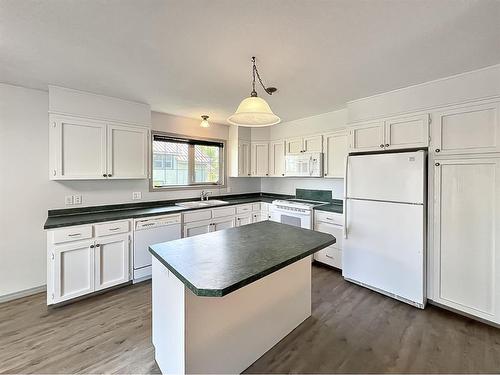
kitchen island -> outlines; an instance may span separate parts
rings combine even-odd
[[[262,222],[154,245],[149,248],[153,256],[153,344],[155,348],[155,358],[163,374],[178,373],[240,373],[311,315],[311,255],[321,249],[335,243],[335,238],[331,235],[268,221]]]

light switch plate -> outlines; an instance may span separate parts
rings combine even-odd
[[[69,196],[65,196],[65,204],[68,205],[73,205],[73,196],[71,195]]]
[[[132,197],[133,200],[138,200],[142,199],[142,192],[133,192]]]
[[[82,195],[74,195],[73,198],[73,204],[77,205],[82,204]]]

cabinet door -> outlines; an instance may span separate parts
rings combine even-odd
[[[303,147],[304,152],[323,152],[322,135],[315,135],[313,136],[304,137],[303,139]]]
[[[236,218],[236,226],[241,226],[249,224],[253,223],[252,222],[252,214],[250,213],[248,214],[242,215],[238,215]]]
[[[224,229],[231,228],[235,226],[235,218],[233,217],[226,217],[218,219],[212,221],[212,231],[216,231]]]
[[[95,291],[103,289],[126,282],[130,279],[129,261],[130,255],[130,237],[128,233],[121,235],[101,237],[96,238],[95,253]]]
[[[266,213],[258,212],[254,212],[252,215],[252,223],[254,223],[267,220],[267,215]]]
[[[195,236],[201,234],[209,233],[211,231],[211,227],[212,227],[211,221],[207,220],[202,221],[188,223],[185,223],[183,227],[183,237],[190,237]]]
[[[358,151],[366,151],[383,150],[385,146],[384,139],[384,126],[382,122],[373,122],[354,126],[350,128],[350,150],[355,152]]]
[[[490,103],[479,105],[456,107],[443,111],[438,112],[433,115],[432,134],[433,152],[441,154],[461,154],[495,152],[500,152],[500,103]]]
[[[406,117],[399,117],[385,121],[385,149],[399,149],[423,147],[427,147],[429,142],[429,116],[427,115],[422,115]]]
[[[345,131],[326,134],[323,139],[324,141],[324,174],[325,178],[343,178],[345,171],[345,163],[348,152],[348,138]]]
[[[431,263],[433,286],[433,300],[461,311],[498,323],[500,322],[500,314],[498,293],[500,286],[500,275],[498,271],[500,251],[500,223],[498,219],[500,212],[500,159],[477,159],[437,160],[434,169],[434,190],[433,245]]]
[[[343,226],[339,225],[321,222],[315,222],[315,226],[314,230],[321,232],[326,233],[333,235],[336,239],[336,243],[325,248],[321,250],[314,255],[314,259],[321,262],[325,263],[340,269],[342,268],[342,252],[343,230]]]
[[[238,174],[240,177],[249,176],[251,175],[250,166],[250,143],[246,141],[239,140],[238,147]]]
[[[68,117],[56,117],[51,119],[50,136],[50,157],[51,163],[50,178],[54,180],[63,179],[101,179],[106,178],[106,125],[102,123]]]
[[[251,154],[251,167],[252,173],[251,171],[252,176],[264,177],[269,175],[269,144],[266,142],[260,142],[258,143],[252,143]]]
[[[274,141],[270,143],[270,144],[269,173],[270,176],[280,177],[284,176],[285,172],[285,146],[284,141]]]
[[[54,247],[51,255],[53,263],[53,276],[52,280],[53,284],[52,291],[53,289],[52,303],[57,303],[94,292],[94,240],[88,240]]]
[[[108,125],[107,130],[107,171],[108,177],[119,179],[134,178],[140,178],[144,179],[148,177],[148,129],[144,128],[118,125]]]
[[[303,152],[304,149],[303,144],[303,138],[301,137],[295,137],[297,138],[292,138],[285,140],[286,152],[288,154],[297,154]]]

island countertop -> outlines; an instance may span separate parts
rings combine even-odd
[[[336,239],[332,235],[270,221],[261,222],[153,245],[149,247],[150,252],[197,296],[216,297],[222,297],[335,243]]]

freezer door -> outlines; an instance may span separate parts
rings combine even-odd
[[[347,163],[347,198],[353,198],[398,202],[419,203],[424,203],[425,163],[425,151],[414,152],[379,154],[349,156]]]
[[[425,270],[424,243],[424,207],[420,205],[403,204],[349,199],[346,203],[348,216],[347,221],[347,238],[343,241],[342,270],[345,278],[365,284],[371,287],[422,305],[425,301],[424,280]]]

